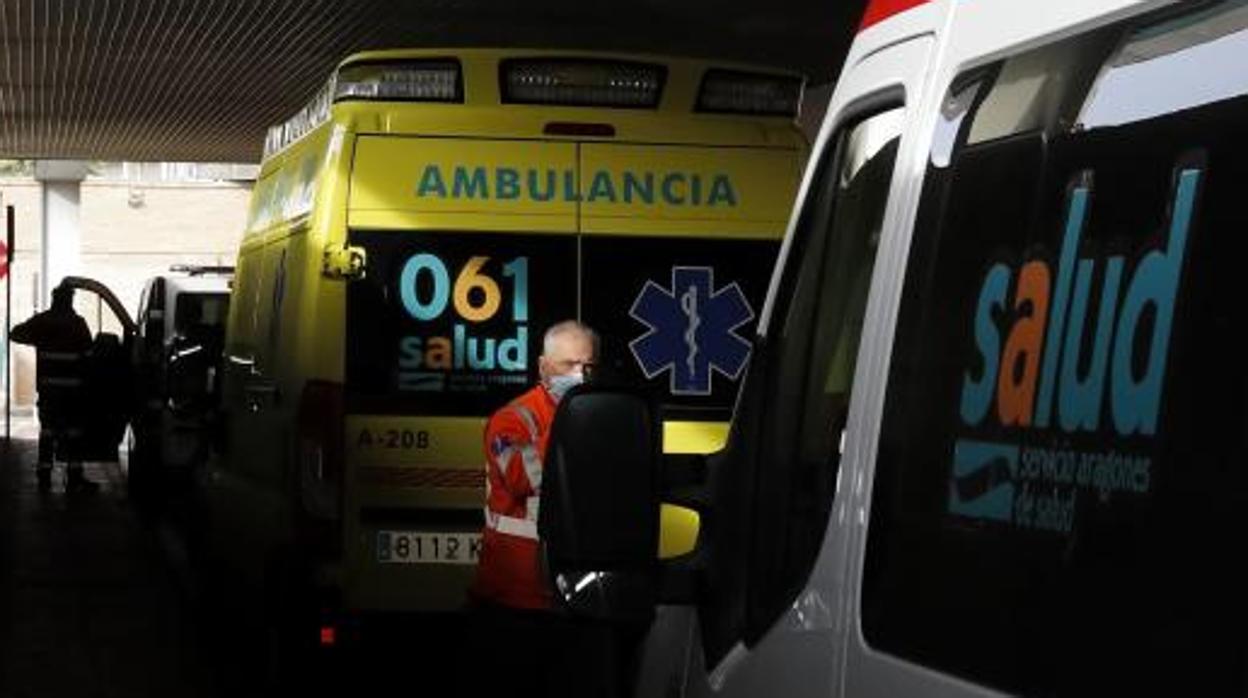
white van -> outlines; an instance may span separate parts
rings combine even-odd
[[[209,449],[208,421],[216,407],[225,319],[229,308],[233,266],[173,265],[168,272],[147,279],[140,297],[137,318],[137,338],[133,353],[137,405],[131,421],[127,482],[132,501],[145,511],[162,504],[167,497],[183,492],[195,467],[203,463]]]
[[[696,696],[1232,695],[1248,687],[1248,577],[1236,542],[1248,529],[1248,373],[1235,332],[1248,321],[1241,267],[1248,243],[1248,2],[895,0],[871,4],[835,91],[763,311],[725,450],[704,459],[663,457],[653,406],[623,389],[590,385],[565,397],[555,425],[544,478],[541,528],[555,588],[573,613],[624,621],[653,619],[637,694]],[[703,525],[693,553],[655,563],[659,501],[682,503],[698,511]]]

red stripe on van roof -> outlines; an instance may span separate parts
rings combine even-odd
[[[859,32],[890,17],[925,3],[930,0],[870,0],[864,13],[862,21],[858,29]]]

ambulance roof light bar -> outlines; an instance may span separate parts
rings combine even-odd
[[[799,77],[719,69],[708,69],[704,75],[698,97],[696,111],[701,112],[796,117],[799,111],[804,81]]]
[[[266,136],[263,157],[268,158],[329,119],[335,79],[331,78],[302,109],[285,122],[270,127]]]
[[[338,72],[333,101],[360,100],[446,102],[463,102],[463,94],[460,65],[454,59],[435,59],[429,60],[371,62],[355,63],[342,67]]]
[[[263,157],[267,158],[283,149],[329,119],[331,106],[337,102],[358,100],[395,101],[463,102],[462,74],[458,61],[451,59],[423,59],[402,61],[374,61],[349,64],[340,68],[325,84],[305,107],[288,120],[269,129],[266,138]]]
[[[652,109],[658,106],[666,76],[666,69],[660,65],[626,61],[574,58],[505,59],[500,66],[500,92],[503,103]]]

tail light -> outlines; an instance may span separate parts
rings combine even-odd
[[[300,399],[298,411],[298,482],[304,511],[310,518],[331,521],[341,518],[345,463],[343,436],[344,404],[342,384],[325,381],[309,381],[305,387]]]

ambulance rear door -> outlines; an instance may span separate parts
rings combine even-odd
[[[602,335],[603,370],[627,383],[645,385],[662,399],[668,450],[709,451],[721,445],[750,349],[750,345],[803,164],[801,150],[780,148],[669,146],[637,144],[585,143],[580,148],[582,185],[581,230],[580,318]]]
[[[367,276],[348,285],[345,353],[347,493],[349,593],[353,605],[376,609],[451,610],[461,605],[479,553],[484,477],[482,435],[485,417],[537,382],[542,332],[550,324],[576,315],[576,143],[362,135],[356,145],[348,223],[348,242],[367,253]]]

